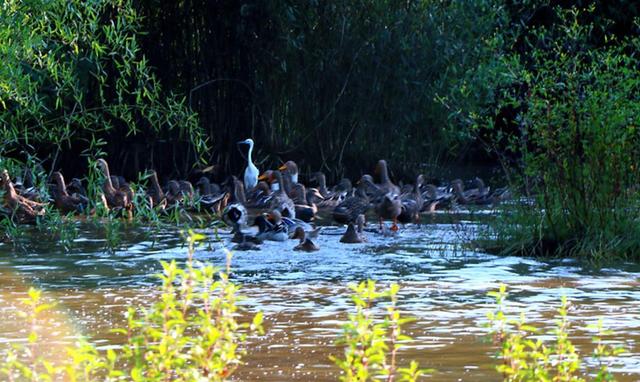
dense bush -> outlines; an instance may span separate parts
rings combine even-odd
[[[503,106],[518,111],[513,121],[518,125],[517,133],[505,136],[499,131],[495,132],[496,139],[506,142],[503,152],[507,150],[518,159],[504,167],[512,169],[519,186],[536,200],[536,208],[510,206],[504,209],[506,217],[499,221],[498,237],[511,249],[536,254],[560,254],[587,255],[591,258],[610,255],[637,256],[640,250],[640,231],[637,188],[640,183],[640,131],[638,127],[640,115],[640,75],[637,69],[640,62],[635,54],[639,46],[638,39],[618,39],[612,35],[607,36],[607,44],[598,48],[589,43],[593,26],[581,22],[584,11],[555,8],[557,24],[536,29],[529,40],[529,52],[526,57],[516,53],[505,56],[505,64],[509,69],[505,74],[514,85],[503,92]]]
[[[149,163],[163,138],[171,137],[175,148],[192,148],[192,154],[205,149],[196,117],[186,106],[184,97],[177,97],[162,91],[140,47],[138,40],[141,34],[139,15],[129,0],[71,1],[15,1],[9,0],[0,6],[0,109],[0,156],[11,155],[37,154],[43,159],[50,159],[47,168],[56,169],[62,163],[75,169],[78,155],[84,151],[92,154],[101,149],[118,157],[111,160],[120,168],[123,161],[141,166]],[[181,159],[194,163],[197,155],[184,155]]]
[[[321,2],[315,1],[213,1],[165,2],[148,0],[141,2],[149,35],[144,39],[151,63],[156,66],[164,83],[191,96],[191,102],[213,144],[210,161],[237,172],[242,163],[232,142],[251,136],[257,140],[258,160],[277,161],[284,159],[300,160],[303,168],[338,173],[350,170],[352,176],[369,169],[381,156],[390,159],[396,172],[405,172],[413,179],[415,170],[421,165],[455,157],[467,150],[470,138],[459,109],[476,110],[490,99],[486,75],[477,68],[493,52],[481,43],[496,27],[499,4],[494,1],[403,2],[370,0]]]

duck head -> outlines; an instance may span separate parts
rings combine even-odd
[[[283,172],[289,176],[291,180],[292,183],[294,184],[298,183],[298,174],[299,174],[297,165],[294,161],[290,160],[289,160],[279,167],[278,170]]]

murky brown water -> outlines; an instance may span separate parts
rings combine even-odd
[[[402,286],[400,308],[418,320],[406,328],[415,340],[401,354],[402,360],[417,359],[422,366],[437,369],[429,381],[500,381],[493,369],[492,356],[495,350],[484,338],[485,330],[481,326],[494,301],[485,294],[505,282],[510,290],[510,308],[514,311],[524,310],[531,320],[548,327],[554,324],[553,314],[563,294],[574,303],[570,315],[574,319],[576,344],[582,351],[589,351],[591,333],[585,328],[602,316],[605,325],[616,332],[612,339],[630,349],[628,354],[616,359],[614,368],[620,381],[640,381],[640,267],[630,264],[595,270],[571,261],[546,261],[509,257],[499,257],[463,249],[459,244],[472,235],[478,223],[471,217],[446,215],[428,219],[421,227],[408,227],[392,238],[369,234],[367,244],[348,246],[338,243],[342,228],[325,227],[318,241],[322,251],[310,254],[293,252],[294,242],[265,244],[261,252],[237,252],[234,257],[234,279],[243,285],[242,293],[248,297],[243,303],[249,311],[264,310],[267,335],[251,339],[251,350],[237,376],[238,381],[336,381],[338,373],[327,356],[342,351],[332,344],[350,307],[348,284],[369,278],[377,280],[384,285],[396,281]],[[48,350],[56,354],[81,334],[88,334],[101,347],[117,345],[117,340],[108,330],[124,325],[123,316],[128,306],[148,302],[157,282],[152,275],[158,272],[160,259],[184,259],[185,251],[176,232],[161,232],[154,245],[140,228],[127,228],[122,250],[111,253],[103,251],[104,243],[99,232],[84,230],[70,254],[34,233],[25,253],[0,243],[0,342],[7,343],[23,339],[28,330],[15,316],[15,305],[29,287],[35,285],[60,302],[52,312],[45,333]],[[200,248],[195,258],[223,265],[222,243],[212,242],[209,248]],[[229,236],[222,233],[223,244]]]

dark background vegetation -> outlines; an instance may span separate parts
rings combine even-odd
[[[154,124],[153,120],[136,118],[96,135],[106,143],[99,147],[111,162],[114,171],[134,179],[139,171],[152,167],[165,176],[188,176],[195,168],[217,163],[217,174],[240,173],[244,163],[234,142],[251,136],[256,142],[256,160],[262,169],[288,159],[298,160],[304,172],[322,170],[334,177],[343,175],[356,176],[362,171],[370,171],[377,158],[388,158],[397,178],[411,179],[416,171],[433,171],[433,165],[480,163],[495,164],[498,157],[486,151],[486,145],[502,146],[494,131],[485,132],[472,116],[493,115],[499,104],[498,90],[509,86],[524,94],[527,84],[498,82],[502,68],[495,58],[500,54],[517,52],[525,64],[532,46],[544,47],[545,41],[532,40],[530,31],[540,26],[552,26],[556,20],[553,6],[595,8],[587,17],[596,27],[589,43],[596,47],[606,43],[602,37],[610,32],[623,37],[639,32],[633,21],[640,13],[640,5],[634,1],[402,1],[360,0],[312,1],[278,0],[256,1],[216,0],[189,0],[181,1],[135,0],[135,32],[139,37],[139,56],[143,55],[159,84],[159,99],[184,95],[184,104],[197,113],[197,123],[208,143],[207,150],[199,150],[189,130],[157,128],[131,133],[131,124]],[[51,165],[72,175],[83,173],[87,161],[78,161],[78,154],[94,148],[86,139],[67,142],[60,151],[48,140],[12,143],[3,147],[4,155],[23,157],[28,153],[37,155],[46,167]],[[496,129],[510,135],[519,134],[515,109],[501,107],[496,118]],[[117,11],[110,10],[103,16],[106,20]],[[89,103],[95,92],[85,92]],[[501,44],[486,44],[490,38]]]

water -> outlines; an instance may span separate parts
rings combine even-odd
[[[395,238],[369,233],[367,244],[347,245],[338,243],[343,227],[325,226],[317,242],[322,251],[310,254],[291,251],[296,242],[263,244],[261,251],[236,252],[233,261],[233,279],[243,285],[242,292],[248,298],[242,303],[248,311],[264,310],[266,336],[252,338],[246,363],[237,374],[237,380],[296,381],[335,381],[337,371],[327,357],[342,350],[332,344],[350,307],[348,284],[370,278],[384,285],[395,281],[401,285],[400,306],[403,313],[418,319],[406,329],[416,340],[401,353],[401,360],[417,359],[423,367],[437,369],[430,381],[480,380],[496,381],[501,379],[493,369],[495,349],[487,342],[483,325],[494,301],[485,294],[505,282],[510,292],[509,308],[514,312],[524,310],[529,320],[550,328],[561,296],[566,295],[574,304],[569,316],[574,320],[575,345],[589,352],[591,332],[585,327],[603,317],[605,326],[616,331],[612,340],[629,348],[629,353],[615,359],[614,369],[620,382],[640,380],[640,354],[636,343],[640,338],[640,266],[624,263],[615,268],[593,269],[571,260],[544,261],[512,257],[499,257],[467,249],[462,244],[472,237],[481,222],[476,215],[446,214],[426,218],[421,226],[408,226]],[[157,232],[151,242],[147,229],[125,227],[122,248],[112,253],[105,251],[104,233],[81,224],[81,233],[69,254],[62,247],[45,239],[34,228],[25,234],[30,240],[25,253],[7,244],[0,244],[0,342],[7,343],[23,340],[27,330],[16,317],[14,308],[29,286],[37,286],[60,303],[52,312],[44,337],[53,355],[83,334],[88,335],[102,348],[117,345],[117,340],[109,330],[124,325],[124,313],[129,306],[149,302],[157,282],[153,275],[160,271],[159,260],[184,259],[186,251],[176,230]],[[226,260],[222,248],[230,240],[227,232],[219,232],[220,241],[212,240],[196,252],[195,258],[222,266]]]

